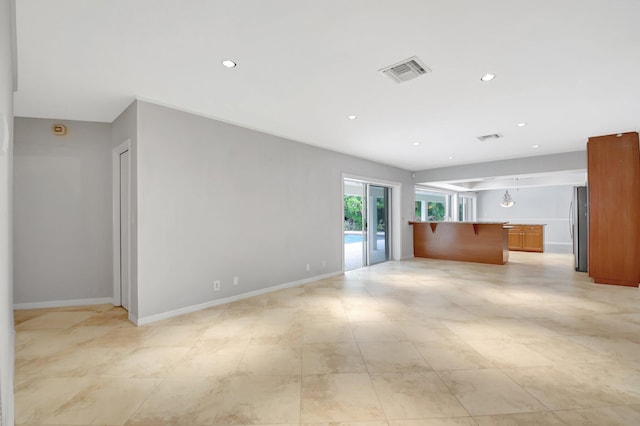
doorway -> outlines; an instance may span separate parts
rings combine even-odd
[[[113,249],[114,275],[114,299],[113,304],[129,310],[130,304],[130,264],[131,254],[130,249],[131,231],[131,202],[130,191],[131,185],[130,172],[131,168],[130,161],[130,142],[126,141],[114,149],[112,158],[113,174]]]
[[[344,244],[344,267],[345,271],[351,270],[387,261],[391,258],[390,208],[391,204],[391,188],[384,186],[345,178],[343,182]]]

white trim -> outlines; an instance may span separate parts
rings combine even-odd
[[[569,254],[573,253],[573,243],[569,242],[545,242],[544,247],[545,252],[552,253],[558,253]]]
[[[120,273],[120,192],[120,155],[126,151],[130,151],[131,142],[129,138],[112,150],[112,238],[113,244],[112,248],[113,258],[113,306],[121,306]],[[131,179],[131,166],[129,162],[129,176]],[[129,195],[131,188],[131,184],[129,181]],[[131,301],[130,293],[128,300]]]
[[[381,179],[372,178],[349,174],[343,172],[342,175],[343,182],[345,178],[346,179],[356,181],[363,183],[377,185],[392,187],[397,185],[398,187],[402,185],[400,182],[383,180]]]
[[[13,92],[18,92],[18,66],[17,27],[16,0],[10,0],[9,4],[10,24],[10,39],[11,49],[12,71],[12,86]],[[12,418],[13,412],[9,412],[10,418]]]
[[[426,185],[414,184],[414,194],[416,192],[415,191],[430,192],[440,193],[452,195],[457,194],[457,192],[456,191],[433,187],[427,186]]]
[[[478,201],[477,196],[474,196],[473,201],[473,215],[472,219],[473,221],[477,221],[477,211]]]
[[[113,303],[113,297],[103,297],[101,298],[77,299],[40,302],[18,303],[13,305],[13,310],[41,309],[46,308],[57,308],[92,305],[111,304]]]
[[[298,286],[343,274],[342,271],[333,272],[299,280],[241,294],[221,299],[212,300],[204,303],[189,306],[170,311],[139,318],[130,314],[128,319],[139,326],[199,311],[207,308],[221,305],[285,289]]]

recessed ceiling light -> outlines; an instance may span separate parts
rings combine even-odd
[[[414,141],[413,146],[418,146],[422,143],[420,142],[415,142]]]
[[[527,125],[527,123],[525,122],[520,122],[522,123],[517,123],[516,126],[519,127],[523,127]]]
[[[353,120],[357,119],[357,116],[356,115],[350,115],[347,117],[349,120]]]
[[[233,61],[229,60],[224,60],[223,62],[222,60],[222,65],[228,68],[232,68],[236,67],[237,64]]]
[[[494,74],[488,73],[481,77],[481,81],[487,82],[493,80],[496,76]]]
[[[453,160],[455,158],[453,156],[449,156],[448,158],[449,160]]]
[[[537,145],[532,145],[532,148],[536,149],[540,147],[540,145],[536,144]]]

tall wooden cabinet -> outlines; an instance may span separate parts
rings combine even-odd
[[[588,273],[596,283],[636,286],[640,283],[640,143],[637,131],[615,135],[611,135],[589,138],[587,145],[588,167],[589,216]]]

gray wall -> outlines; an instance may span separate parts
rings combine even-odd
[[[13,425],[13,386],[14,364],[14,339],[12,281],[12,188],[13,114],[14,68],[12,50],[15,42],[12,24],[15,17],[12,7],[13,3],[7,0],[0,0],[0,398],[1,410],[0,425]]]
[[[139,310],[138,291],[138,267],[137,258],[138,247],[137,202],[137,142],[138,136],[137,113],[138,105],[135,101],[113,122],[112,129],[112,147],[116,147],[126,141],[130,141],[130,210],[131,214],[130,229],[130,295],[129,318],[137,322]]]
[[[370,177],[402,183],[402,257],[412,257],[411,230],[406,222],[413,217],[413,185],[409,172],[306,145],[258,132],[143,102],[138,102],[138,283],[140,318],[272,286],[342,270],[342,173]],[[212,287],[215,279],[222,280],[222,290],[214,293]],[[232,286],[233,276],[239,276],[240,286]],[[309,273],[304,269],[307,263],[311,265]]]
[[[14,187],[14,300],[16,304],[107,297],[112,297],[112,242],[111,135],[111,125],[102,123],[75,122],[22,118],[15,118]],[[69,132],[66,136],[53,136],[50,126],[57,121],[66,124]]]
[[[501,190],[483,191],[479,192],[477,200],[477,220],[482,221],[508,221],[513,223],[536,224],[546,224],[545,231],[545,251],[554,252],[572,252],[571,238],[569,228],[569,210],[572,199],[572,186],[553,186],[549,187],[520,188],[519,190],[512,189],[508,190],[516,204],[510,208],[503,208],[499,204],[505,191]]]

